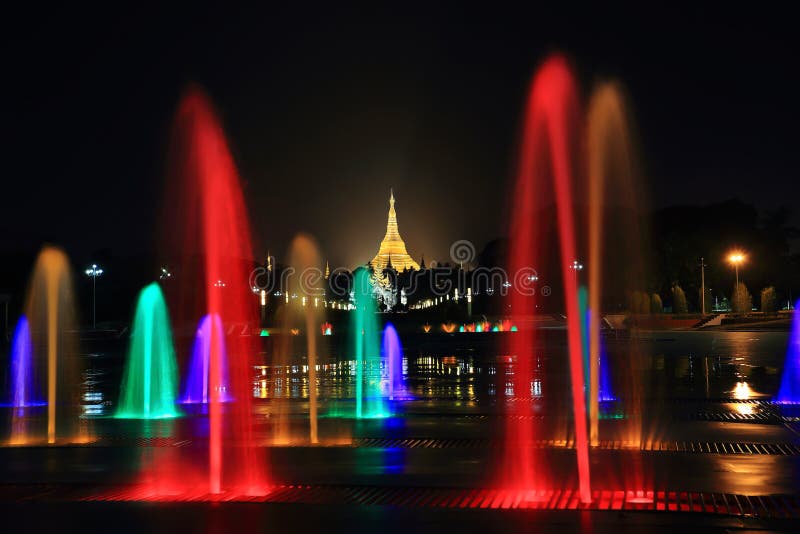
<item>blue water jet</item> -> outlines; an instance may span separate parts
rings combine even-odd
[[[10,406],[14,408],[22,408],[38,406],[43,406],[47,404],[40,396],[40,392],[36,391],[36,385],[33,361],[33,353],[29,322],[26,316],[22,315],[18,321],[12,338],[11,357],[11,391]]]
[[[793,314],[792,325],[789,342],[787,349],[781,383],[776,402],[784,404],[800,404],[800,312],[798,312],[800,305],[800,299],[795,305]]]

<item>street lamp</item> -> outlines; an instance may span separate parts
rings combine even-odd
[[[701,315],[705,315],[705,281],[704,270],[706,266],[704,262],[704,258],[702,257],[700,258],[701,276]]]
[[[739,282],[739,278],[738,271],[739,265],[743,263],[746,259],[746,255],[740,251],[734,251],[729,254],[728,258],[728,262],[732,264],[735,268],[736,283],[735,287],[734,300],[734,305],[738,302]]]
[[[573,270],[574,274],[576,290],[578,287],[578,271],[582,270],[584,267],[578,260],[574,260],[570,266],[568,267]]]
[[[92,278],[93,286],[93,306],[92,304],[93,329],[96,329],[96,278],[104,273],[103,269],[96,264],[92,264],[91,268],[86,269],[84,273]]]

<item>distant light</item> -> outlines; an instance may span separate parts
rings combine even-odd
[[[101,268],[96,264],[92,264],[91,268],[85,270],[85,274],[88,276],[95,277],[99,276],[103,274],[104,270]]]
[[[727,259],[729,263],[734,265],[738,265],[742,263],[746,260],[746,256],[743,252],[739,251],[734,251],[729,254]]]
[[[261,289],[263,290],[260,291],[260,303],[262,307],[266,306],[266,290]]]

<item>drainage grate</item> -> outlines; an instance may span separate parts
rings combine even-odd
[[[148,447],[181,447],[190,445],[193,440],[185,439],[178,439],[170,437],[152,437],[148,438],[144,437],[118,436],[104,436],[90,444],[96,446],[125,446]]]
[[[677,491],[593,491],[591,504],[581,504],[577,490],[566,490],[525,492],[491,489],[440,488],[365,486],[299,486],[277,486],[266,496],[212,496],[203,494],[158,496],[137,491],[122,489],[81,498],[90,501],[122,501],[153,500],[179,502],[226,501],[412,507],[542,510],[598,510],[656,511],[716,514],[745,517],[791,519],[800,519],[800,497],[792,495],[773,495],[751,496],[723,493],[708,493]]]
[[[767,455],[800,456],[800,445],[792,443],[720,442],[700,441],[656,441],[647,443],[635,449],[653,452],[709,453],[714,454]],[[435,439],[413,438],[361,438],[353,440],[353,446],[371,448],[423,448],[428,449],[465,448],[502,448],[502,440],[476,439]],[[538,440],[530,444],[536,448],[574,448],[574,440]],[[596,449],[607,450],[619,450],[634,449],[627,443],[619,441],[601,441]]]

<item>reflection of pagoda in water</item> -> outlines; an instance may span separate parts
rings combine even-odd
[[[380,273],[389,266],[399,272],[410,269],[419,270],[420,266],[408,253],[404,242],[399,233],[393,193],[390,190],[389,208],[386,234],[375,257],[369,262],[376,273]]]

